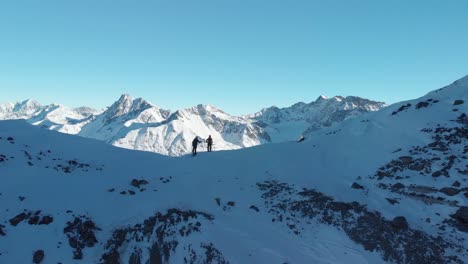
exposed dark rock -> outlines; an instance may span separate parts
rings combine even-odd
[[[229,201],[228,200],[227,205],[232,207],[235,206],[235,202],[233,201]]]
[[[201,247],[205,250],[204,255],[205,253],[205,259],[204,263],[210,263],[227,264],[229,263],[223,256],[221,252],[217,249],[216,249],[212,243],[207,244],[203,244],[202,242]]]
[[[354,181],[351,187],[351,188],[356,189],[363,189],[365,188],[361,185],[355,182]]]
[[[53,217],[48,215],[47,215],[43,217],[39,223],[39,225],[48,225],[53,222]]]
[[[461,231],[466,232],[468,233],[468,207],[466,206],[461,206],[456,212],[455,214],[451,215],[451,216],[456,222],[454,223],[457,228]]]
[[[386,199],[390,204],[394,205],[399,203],[398,200],[390,198],[386,198]]]
[[[440,188],[439,192],[443,193],[449,196],[453,196],[456,195],[462,191],[460,190],[455,188],[449,187],[445,187],[441,189]]]
[[[464,100],[455,100],[453,104],[454,105],[460,105],[464,103]]]
[[[28,213],[22,212],[13,218],[9,220],[9,221],[12,226],[16,226],[21,222],[29,218],[31,214],[32,213]]]
[[[28,221],[29,224],[32,225],[37,225],[39,223],[40,217],[37,215],[33,215],[35,216],[31,216]]]
[[[6,234],[4,230],[2,229],[6,226],[4,226],[0,224],[0,236],[6,236]]]
[[[215,200],[218,206],[221,206],[221,198],[217,197],[216,199],[215,197]]]
[[[125,227],[114,231],[111,239],[107,241],[105,248],[106,252],[102,256],[101,260],[106,264],[125,262],[121,259],[120,252],[127,247],[128,243],[132,243],[133,251],[130,258],[133,263],[169,263],[170,257],[179,247],[178,236],[184,237],[196,233],[201,232],[202,221],[212,221],[214,218],[210,215],[202,212],[192,211],[182,211],[178,209],[171,209],[163,214],[158,212],[153,216],[146,219],[141,223],[137,224],[132,227]],[[142,251],[148,251],[149,255],[145,260]],[[200,258],[200,262],[194,263],[212,263]]]
[[[429,105],[429,103],[427,102],[420,102],[416,105],[416,109],[425,108],[423,107],[428,107]]]
[[[401,183],[395,183],[392,187],[391,186],[392,190],[399,190],[405,188],[405,185]]]
[[[259,212],[260,211],[258,207],[254,205],[251,205],[249,208],[256,211],[257,212]]]
[[[145,180],[142,180],[132,179],[131,184],[133,186],[139,189],[141,189],[139,188],[143,185],[145,185],[149,183]]]
[[[456,181],[451,185],[454,187],[460,187],[461,185],[462,184],[458,181]]]
[[[368,210],[365,206],[355,202],[348,203],[337,202],[332,198],[314,190],[307,189],[297,190],[291,185],[274,181],[267,181],[261,183],[257,183],[257,187],[263,192],[262,196],[269,213],[276,217],[271,221],[285,224],[293,233],[299,235],[304,228],[296,223],[303,223],[303,226],[311,220],[314,219],[320,223],[331,225],[343,230],[353,241],[364,246],[366,250],[379,252],[385,261],[396,263],[463,263],[461,259],[467,256],[459,256],[447,255],[453,250],[464,253],[464,248],[459,245],[446,241],[441,237],[435,237],[421,231],[410,228],[407,224],[406,219],[397,217],[393,220],[387,220],[378,212]]]
[[[38,250],[34,252],[33,257],[33,263],[36,263],[37,264],[42,262],[44,258],[45,255],[43,250]]]
[[[67,222],[67,226],[64,228],[64,232],[67,236],[69,241],[69,245],[73,248],[74,259],[82,259],[83,254],[82,250],[86,247],[93,247],[98,242],[94,232],[100,230],[94,223],[95,222],[84,216],[79,217],[75,217],[73,222]]]
[[[410,106],[411,108],[411,104],[407,103],[409,104],[403,105],[397,110],[392,113],[392,115],[394,115],[398,114],[398,113],[403,111],[409,108]]]
[[[408,228],[408,224],[406,218],[402,216],[398,216],[393,219],[391,223],[394,228],[398,230],[404,229],[403,230],[409,229]]]

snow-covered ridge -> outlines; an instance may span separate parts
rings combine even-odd
[[[0,119],[24,119],[33,124],[57,131],[105,141],[116,146],[133,149],[155,152],[167,155],[177,156],[190,152],[192,139],[196,136],[207,138],[210,134],[214,140],[216,150],[224,150],[244,148],[272,142],[294,141],[301,135],[309,133],[363,113],[380,110],[386,104],[355,97],[341,97],[337,96],[332,98],[321,96],[315,101],[308,104],[304,103],[298,103],[290,107],[280,109],[276,107],[266,108],[255,114],[237,117],[228,114],[212,105],[200,105],[172,112],[158,107],[141,98],[134,98],[127,94],[123,94],[116,102],[102,112],[86,107],[71,109],[55,104],[43,106],[36,102],[31,100],[15,104],[7,103],[0,106]]]
[[[201,153],[197,156],[169,157],[152,153],[116,148],[98,141],[39,128],[20,120],[0,121],[0,263],[189,263],[414,263],[468,263],[468,207],[466,201],[468,194],[468,83],[462,80],[417,99],[395,104],[378,111],[357,116],[317,131],[303,142],[284,142],[231,151]],[[213,118],[212,114],[200,114],[208,107],[200,106],[192,110],[195,114],[175,114],[166,129],[190,118]]]

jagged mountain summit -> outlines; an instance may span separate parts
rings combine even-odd
[[[468,195],[468,76],[452,84],[415,100],[398,103],[376,112],[366,113],[317,131],[305,141],[269,144],[232,151],[215,152],[177,158],[119,148],[94,140],[35,127],[22,120],[0,121],[0,211],[0,263],[207,263],[468,263],[468,208],[466,202]],[[199,113],[211,107],[204,106],[187,111]],[[177,113],[180,118],[193,116]]]
[[[161,109],[141,98],[134,98],[124,93],[114,104],[103,111],[99,112],[93,109],[84,107],[71,109],[55,104],[43,106],[36,102],[31,100],[15,104],[7,103],[0,106],[0,119],[26,119],[29,123],[60,132],[101,140],[113,145],[130,149],[149,151],[172,156],[180,156],[191,151],[191,142],[195,136],[199,136],[203,139],[211,135],[215,143],[214,150],[228,150],[254,146],[274,142],[294,141],[300,136],[337,123],[360,114],[381,109],[386,104],[355,97],[334,97],[329,99],[322,96],[315,101],[308,104],[304,103],[299,103],[287,108],[272,107],[264,109],[257,113],[240,117],[232,116],[211,105],[199,105],[189,108],[172,112],[168,110]]]

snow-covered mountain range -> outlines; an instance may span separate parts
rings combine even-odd
[[[26,119],[30,123],[61,132],[101,140],[116,146],[131,149],[150,151],[173,156],[178,156],[190,152],[192,139],[196,136],[206,138],[211,134],[215,143],[214,150],[228,150],[254,146],[266,143],[275,142],[293,141],[303,134],[307,135],[321,128],[329,126],[360,114],[381,109],[386,104],[355,97],[343,97],[337,96],[330,99],[322,96],[312,103],[299,103],[287,108],[270,107],[254,114],[240,117],[232,116],[211,105],[199,105],[189,108],[173,112],[159,108],[140,98],[135,99],[128,95],[122,95],[119,100],[103,111],[99,111],[86,107],[72,109],[56,104],[43,106],[31,99],[17,104],[9,103],[0,105],[0,120],[15,119]]]
[[[468,263],[468,76],[444,88],[432,92],[418,99],[395,104],[374,112],[366,113],[319,130],[302,142],[284,142],[231,151],[201,153],[197,156],[170,157],[152,153],[116,148],[102,142],[35,127],[22,120],[0,121],[0,263],[307,263]],[[92,116],[104,125],[117,121],[124,123],[138,118],[149,109],[140,101],[141,108],[128,104],[116,104],[111,114]],[[192,118],[194,112],[203,122],[213,121],[200,113],[215,112],[218,118],[225,114],[209,107],[196,107],[190,110],[171,114],[160,110],[161,120],[150,121],[171,123],[181,118]],[[124,112],[135,112],[128,121]]]

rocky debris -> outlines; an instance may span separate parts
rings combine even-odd
[[[34,252],[33,257],[33,263],[37,264],[42,262],[44,258],[45,255],[43,250],[38,250]]]
[[[430,104],[427,102],[418,102],[418,103],[415,107],[416,109],[425,108],[423,107],[428,107]]]
[[[43,216],[42,217],[40,209],[33,214],[31,211],[26,211],[21,213],[17,215],[11,219],[9,221],[12,226],[16,226],[23,221],[24,221],[28,220],[28,224],[33,225],[47,225],[53,222],[53,217],[49,215],[45,215]]]
[[[398,204],[400,202],[398,200],[390,198],[386,198],[387,201],[392,205]]]
[[[257,188],[263,192],[262,196],[269,213],[275,217],[271,221],[285,224],[293,233],[299,235],[314,219],[320,223],[334,226],[339,229],[344,230],[348,237],[357,243],[363,245],[366,250],[379,252],[385,261],[399,263],[464,263],[461,259],[468,257],[462,246],[446,241],[440,237],[434,237],[422,231],[410,228],[407,224],[406,219],[398,217],[392,220],[385,219],[379,212],[368,210],[365,206],[355,202],[346,203],[336,201],[332,198],[312,189],[297,189],[292,185],[275,181],[266,181],[257,184]],[[452,250],[462,252],[459,256],[448,255]]]
[[[32,160],[32,157],[27,151],[23,150],[23,152],[25,156],[28,160]]]
[[[394,183],[396,184],[392,185],[391,189],[395,191],[397,191],[405,188],[405,185],[401,183]]]
[[[8,159],[5,155],[1,154],[0,155],[0,162],[4,162],[9,160]]]
[[[252,205],[248,208],[254,210],[257,212],[259,212],[260,211],[258,207],[254,205]]]
[[[171,182],[172,178],[172,176],[168,176],[170,177],[160,177],[159,181],[160,180],[162,183],[167,183]]]
[[[69,160],[65,163],[67,164],[59,164],[54,167],[57,170],[61,170],[65,173],[71,173],[76,170],[79,169],[80,169],[83,171],[88,171],[88,167],[89,169],[91,166],[91,165],[84,163],[79,162],[76,160]]]
[[[392,115],[396,115],[400,112],[404,111],[411,107],[411,104],[407,103],[409,104],[403,105],[397,110],[392,113]]]
[[[54,220],[52,216],[46,215],[47,216],[43,216],[41,220],[39,221],[39,225],[48,225],[54,221],[52,220]]]
[[[14,141],[14,138],[12,137],[8,137],[7,140],[10,141]]]
[[[31,213],[27,213],[23,212],[10,219],[9,221],[12,226],[16,226],[21,222],[27,219],[31,216]]]
[[[115,190],[115,188],[110,188],[112,189],[108,189],[108,192],[114,192]]]
[[[458,120],[455,120],[457,123],[465,125],[468,125],[468,116],[464,113],[463,113],[456,119]]]
[[[134,186],[136,188],[141,189],[139,188],[143,185],[147,185],[148,183],[148,181],[141,179],[143,180],[133,179],[132,180],[130,185]]]
[[[217,249],[216,249],[212,243],[206,244],[202,243],[201,246],[202,249],[204,249],[205,258],[204,263],[210,263],[227,264],[229,263],[224,257],[221,252]]]
[[[21,201],[24,201],[25,199],[25,197],[24,196],[20,196],[17,198]]]
[[[229,201],[223,206],[223,210],[226,211],[228,211],[232,209],[232,207],[236,206],[235,205],[235,202],[233,201]]]
[[[395,217],[391,222],[391,224],[395,229],[399,230],[404,229],[404,230],[408,229],[408,224],[406,218],[402,216],[397,216],[399,217]]]
[[[4,230],[3,229],[5,226],[1,224],[0,225],[0,236],[6,236],[6,234]]]
[[[460,105],[464,103],[464,100],[455,100],[453,104],[454,105]]]
[[[456,212],[456,213],[451,215],[451,217],[455,220],[450,222],[455,226],[461,231],[468,233],[468,207],[466,206],[461,206]]]
[[[351,188],[356,189],[363,189],[365,188],[361,185],[355,182],[353,182],[353,185],[352,183]]]
[[[375,176],[380,180],[384,178],[390,178],[394,177],[397,173],[407,171],[405,170],[417,171],[426,174],[430,173],[432,169],[432,161],[428,159],[420,158],[415,159],[410,156],[402,156],[397,159],[393,160],[389,163],[381,168],[376,172]]]
[[[73,259],[82,259],[83,255],[83,249],[86,247],[93,247],[98,241],[95,234],[95,231],[101,231],[95,224],[92,220],[85,216],[81,216],[79,217],[75,217],[72,222],[67,222],[67,224],[63,231],[67,235],[70,247],[73,248]]]
[[[453,196],[456,195],[462,191],[460,190],[455,188],[449,187],[444,187],[439,190],[439,192],[443,193],[449,196]]]
[[[130,227],[125,227],[114,230],[112,238],[107,241],[105,248],[105,252],[101,259],[103,263],[122,263],[126,261],[121,259],[120,252],[131,244],[133,252],[131,254],[132,263],[168,263],[172,254],[179,250],[184,250],[178,248],[179,244],[178,237],[186,237],[201,232],[202,222],[214,220],[213,216],[206,213],[191,210],[185,211],[173,208],[164,213],[157,212],[155,215],[146,219],[142,222]],[[191,254],[195,254],[195,251],[187,249],[186,255],[190,257]],[[199,262],[185,262],[188,263],[212,263],[206,260]],[[149,257],[140,253],[144,251],[149,252]],[[212,256],[220,255],[219,251],[216,250],[217,253]]]

